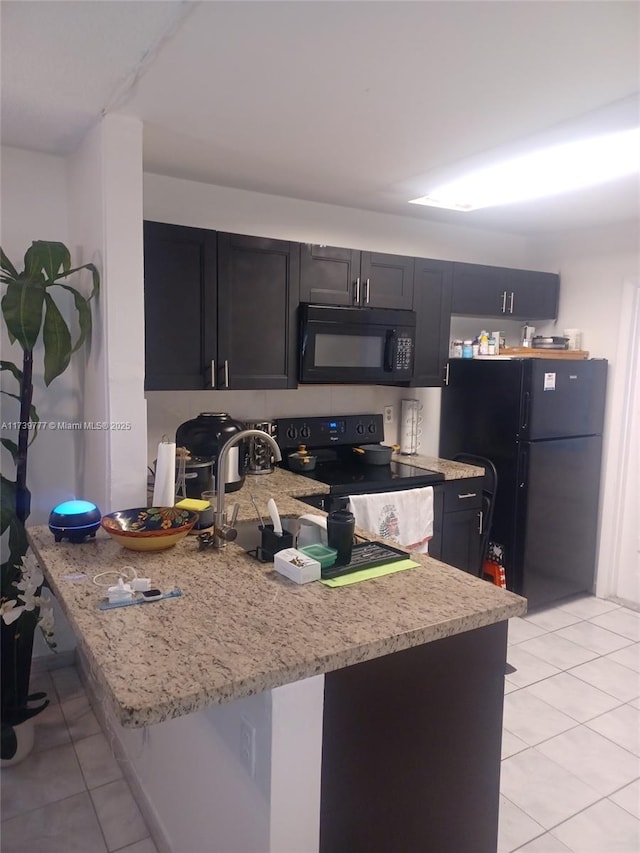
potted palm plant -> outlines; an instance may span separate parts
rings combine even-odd
[[[60,242],[34,241],[25,254],[23,270],[19,273],[0,247],[0,283],[6,287],[1,303],[2,315],[12,344],[17,343],[22,349],[22,367],[10,361],[0,360],[0,371],[18,385],[11,391],[2,389],[2,393],[19,402],[19,421],[2,425],[14,429],[17,436],[2,435],[3,461],[10,457],[15,467],[15,480],[1,472],[0,531],[2,542],[0,625],[2,646],[1,697],[1,756],[3,760],[13,759],[19,749],[16,727],[40,713],[49,704],[45,694],[28,694],[34,633],[39,623],[47,635],[51,631],[50,614],[46,599],[42,594],[43,576],[33,557],[29,555],[25,524],[30,512],[30,493],[27,486],[27,463],[29,446],[36,437],[39,420],[33,401],[33,374],[34,352],[44,351],[44,382],[47,387],[67,369],[72,355],[91,339],[91,300],[98,295],[100,280],[98,270],[90,263],[72,268],[69,250]],[[72,296],[79,331],[74,344],[71,332],[54,297],[54,286],[68,292]],[[82,270],[92,273],[92,289],[87,298],[68,283],[68,278]]]

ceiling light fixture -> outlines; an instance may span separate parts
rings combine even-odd
[[[501,205],[555,195],[608,181],[640,171],[640,128],[603,135],[577,142],[554,146],[506,161],[494,166],[472,172],[461,178],[434,188],[425,196],[411,200],[411,203],[444,208],[467,212],[480,208]]]

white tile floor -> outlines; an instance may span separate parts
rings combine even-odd
[[[500,823],[498,853],[640,853],[640,614],[607,601],[588,597],[510,622],[508,660],[515,670],[506,676]],[[35,750],[22,764],[2,771],[1,853],[158,853],[109,744],[91,708],[74,667],[52,671],[35,680],[33,688],[46,690],[53,704],[37,719]]]
[[[505,680],[500,824],[498,853],[565,853],[640,853],[640,613],[594,597],[584,597],[525,617],[510,620],[508,661],[517,671],[508,673]]]

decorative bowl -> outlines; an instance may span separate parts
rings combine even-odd
[[[101,526],[113,539],[125,548],[138,551],[155,551],[170,548],[187,535],[198,520],[199,514],[191,511],[174,507],[144,507],[121,510],[103,516]]]

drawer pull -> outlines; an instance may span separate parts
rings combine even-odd
[[[477,496],[477,493],[467,493],[465,494],[458,494],[458,499],[466,499],[473,498]]]

